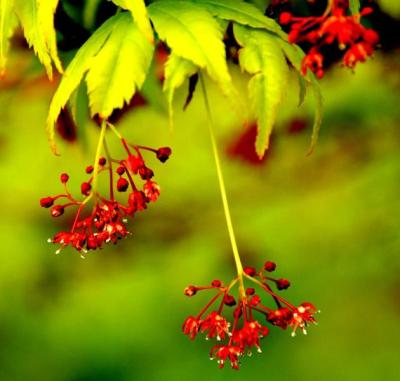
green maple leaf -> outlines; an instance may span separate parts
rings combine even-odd
[[[30,47],[32,47],[43,65],[44,65],[49,78],[52,79],[53,71],[52,64],[54,64],[57,70],[62,73],[63,69],[57,52],[56,37],[56,33],[54,27],[54,14],[59,0],[15,0],[15,9],[23,29],[25,37]]]
[[[256,141],[256,151],[259,157],[262,158],[269,145],[270,135],[275,123],[278,110],[284,96],[288,80],[288,66],[283,52],[279,43],[280,37],[263,31],[251,29],[240,25],[234,25],[234,34],[236,39],[241,47],[239,51],[239,62],[242,69],[252,75],[248,85],[250,98],[254,114],[256,114],[258,130]]]

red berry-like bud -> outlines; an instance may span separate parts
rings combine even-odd
[[[120,177],[117,182],[117,190],[120,192],[124,192],[128,189],[129,185],[129,182],[124,178]]]
[[[66,183],[67,183],[69,179],[69,175],[67,173],[63,173],[60,175],[60,179],[61,183],[65,184]]]
[[[119,166],[116,171],[118,175],[121,175],[125,173],[125,168],[123,166]]]
[[[154,175],[153,171],[150,169],[144,166],[138,169],[140,170],[138,172],[139,174],[143,180],[147,180],[151,179]]]
[[[371,45],[376,45],[379,41],[379,36],[375,31],[371,29],[366,29],[363,35],[364,40]]]
[[[249,304],[252,307],[258,306],[256,305],[260,304],[261,300],[261,298],[257,295],[255,295],[250,299]]]
[[[57,217],[61,216],[64,212],[64,207],[61,205],[55,205],[51,210],[51,214],[53,217]]]
[[[282,290],[286,289],[290,287],[290,283],[289,280],[283,278],[276,280],[276,285],[278,289],[278,290]]]
[[[236,305],[236,302],[235,298],[231,295],[225,295],[224,300],[224,304],[228,306],[232,306]]]
[[[361,16],[366,16],[372,14],[374,11],[372,7],[366,7],[364,8],[363,8],[361,12],[360,11]]]
[[[279,20],[280,24],[285,25],[290,23],[292,19],[292,14],[288,12],[284,12],[280,14]]]
[[[243,270],[245,274],[246,274],[253,277],[254,276],[256,275],[256,269],[252,267],[245,267]]]
[[[241,307],[237,307],[237,309],[236,307],[233,314],[234,316],[234,318],[240,318],[242,314],[242,309]]]
[[[157,159],[163,163],[167,161],[172,152],[171,148],[167,147],[162,147],[158,149],[156,155],[157,155]]]
[[[222,282],[219,280],[216,280],[212,281],[211,285],[214,287],[218,288],[222,286]]]
[[[86,170],[85,170],[87,174],[91,174],[93,172],[94,168],[91,164],[90,166],[86,167]]]
[[[81,193],[86,196],[88,196],[90,194],[91,188],[91,184],[87,182],[83,182],[81,185]]]
[[[106,159],[103,157],[99,158],[99,162],[98,160],[99,165],[104,166],[106,163]]]
[[[255,289],[250,287],[246,289],[246,295],[247,295],[249,296],[254,294],[255,293]]]
[[[266,262],[265,262],[264,266],[264,270],[268,272],[273,272],[276,268],[276,264],[274,262],[268,261]]]
[[[197,292],[197,287],[193,286],[194,285],[191,285],[187,286],[184,290],[184,295],[189,296],[187,297],[191,297],[194,296]]]
[[[98,241],[95,235],[89,235],[87,239],[87,249],[89,250],[93,250],[97,249],[98,245]]]
[[[52,206],[54,202],[54,199],[51,197],[47,197],[40,199],[40,203],[41,207],[46,208],[48,208]]]

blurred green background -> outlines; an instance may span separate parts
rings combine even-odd
[[[233,277],[234,270],[207,129],[207,120],[199,91],[185,113],[179,111],[184,100],[186,88],[177,93],[174,132],[169,132],[167,116],[151,106],[140,107],[125,115],[118,128],[133,143],[173,147],[173,157],[164,165],[151,161],[162,190],[160,200],[130,223],[133,236],[114,247],[90,253],[84,261],[71,249],[54,256],[55,247],[46,243],[47,238],[66,227],[72,217],[54,220],[38,205],[39,198],[60,192],[59,173],[66,171],[71,174],[71,186],[76,192],[85,176],[84,169],[91,161],[98,131],[92,123],[85,127],[89,145],[60,143],[61,157],[54,157],[49,150],[44,130],[47,109],[55,86],[39,74],[29,55],[20,52],[13,57],[13,75],[1,84],[0,101],[1,212],[0,321],[0,381],[39,380],[43,381],[216,380],[272,379],[321,380],[385,380],[398,378],[400,301],[399,297],[400,135],[399,61],[396,55],[377,56],[374,60],[358,67],[355,74],[338,67],[321,82],[327,105],[318,147],[312,156],[306,157],[310,136],[310,126],[300,133],[288,133],[288,126],[295,120],[310,121],[313,111],[312,101],[299,109],[296,105],[297,88],[294,78],[282,109],[269,156],[263,165],[252,165],[225,153],[244,131],[237,118],[211,83],[209,89],[235,228],[244,263],[259,267],[266,259],[277,261],[277,275],[291,279],[292,287],[283,293],[294,304],[309,300],[321,309],[318,327],[310,327],[308,336],[290,337],[290,332],[274,328],[263,342],[263,354],[244,359],[240,372],[217,369],[217,364],[208,360],[211,344],[200,338],[193,343],[181,333],[181,325],[186,316],[196,313],[208,299],[201,294],[189,300],[181,293],[187,284],[207,284],[215,277],[227,281]],[[234,72],[238,87],[244,89],[245,80]]]

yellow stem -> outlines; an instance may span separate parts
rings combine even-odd
[[[110,127],[110,128],[115,135],[120,139],[122,140],[123,138],[122,136],[119,132],[115,127],[115,126],[108,122],[107,123],[108,127]]]
[[[94,194],[96,198],[97,196],[97,187],[98,179],[99,165],[99,161],[101,154],[103,146],[104,139],[107,126],[107,122],[103,119],[101,126],[101,130],[95,156],[93,176],[92,189],[92,194]]]
[[[200,72],[200,78],[205,106],[209,121],[208,125],[215,163],[217,172],[220,190],[227,226],[231,244],[239,282],[239,290],[241,297],[245,297],[245,293],[243,279],[243,268],[237,245],[234,231],[229,207],[224,180],[221,167],[219,155],[216,141],[213,128],[214,124],[212,116],[203,76]]]

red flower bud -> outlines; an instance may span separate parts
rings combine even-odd
[[[246,274],[253,277],[254,276],[256,275],[256,269],[252,267],[245,267],[243,270],[245,274]]]
[[[51,210],[51,214],[53,217],[57,217],[61,216],[64,212],[64,207],[61,205],[55,205]]]
[[[81,185],[81,193],[86,196],[88,196],[90,194],[91,188],[91,184],[87,182],[83,182]]]
[[[258,306],[256,305],[260,304],[261,300],[261,298],[257,295],[255,295],[250,299],[249,304],[252,307]]]
[[[255,289],[250,287],[246,289],[246,295],[247,295],[249,296],[254,294],[255,293]]]
[[[264,266],[264,270],[269,272],[273,272],[276,268],[276,264],[274,262],[268,261],[266,262],[265,262]]]
[[[158,149],[156,155],[157,155],[157,159],[163,163],[167,161],[172,152],[171,148],[167,147],[162,147]]]
[[[211,285],[214,287],[218,288],[222,286],[222,282],[219,280],[216,280],[212,281]]]
[[[278,290],[282,290],[286,289],[290,287],[290,283],[289,280],[283,278],[276,280],[276,285],[278,289]]]
[[[87,174],[91,174],[93,172],[94,168],[91,164],[90,166],[86,167],[86,170],[85,170]]]
[[[197,288],[195,286],[191,285],[187,287],[184,290],[184,295],[186,295],[186,296],[190,297],[194,296],[197,292]]]
[[[99,165],[104,166],[106,163],[106,159],[103,157],[99,158],[99,162],[98,160]]]
[[[41,207],[48,208],[52,206],[54,202],[54,199],[51,197],[46,197],[41,199],[40,198],[40,203]]]
[[[116,171],[118,175],[121,175],[125,173],[125,168],[123,166],[119,166]]]
[[[120,192],[124,192],[128,189],[129,185],[129,182],[124,178],[120,177],[117,182],[117,190]]]
[[[284,12],[280,14],[279,20],[280,24],[285,25],[289,24],[291,22],[292,18],[292,14],[288,12]]]
[[[141,177],[143,180],[147,180],[151,179],[154,175],[153,171],[150,169],[144,166],[143,166],[141,167],[140,167],[138,172]]]
[[[231,295],[225,295],[224,300],[224,304],[228,306],[232,306],[236,305],[236,302],[235,298]]]
[[[60,175],[60,179],[61,183],[65,184],[66,183],[67,183],[69,179],[69,175],[67,173],[63,173]]]

